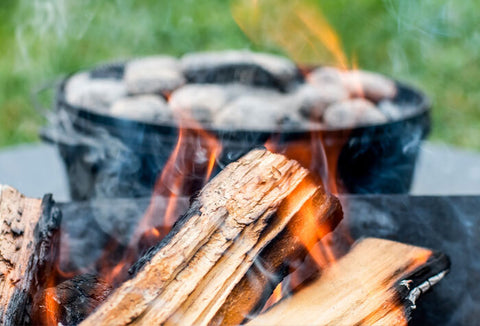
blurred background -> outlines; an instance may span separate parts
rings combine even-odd
[[[100,62],[137,56],[162,53],[177,55],[196,50],[209,50],[231,48],[243,48],[281,53],[291,57],[291,53],[270,37],[275,30],[275,13],[280,8],[286,10],[299,1],[285,0],[249,0],[250,5],[261,3],[260,23],[270,32],[248,37],[249,31],[241,30],[242,8],[246,1],[211,0],[207,1],[181,0],[115,0],[107,1],[85,0],[1,0],[0,5],[0,39],[2,52],[0,62],[0,147],[39,141],[37,132],[43,121],[42,116],[35,111],[31,101],[31,94],[38,87],[80,69],[92,67]],[[445,0],[367,0],[359,1],[337,0],[301,1],[301,4],[318,11],[332,29],[349,62],[363,69],[374,70],[413,84],[424,90],[433,101],[433,128],[430,140],[480,151],[480,86],[480,67],[478,63],[480,48],[480,32],[478,21],[480,2]],[[313,63],[335,63],[325,51],[297,50],[295,60]],[[299,35],[291,34],[292,44]]]

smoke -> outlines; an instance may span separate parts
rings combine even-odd
[[[96,2],[89,0],[80,1],[68,0],[20,0],[17,8],[15,20],[15,35],[16,43],[19,55],[16,62],[17,69],[28,69],[33,67],[36,63],[35,57],[40,53],[51,50],[55,47],[63,46],[73,39],[81,39],[84,35],[93,19],[96,13],[95,6],[91,5]],[[85,10],[86,6],[90,10]],[[78,15],[75,13],[82,13]]]
[[[442,1],[428,0],[419,2],[411,0],[383,0],[385,7],[389,13],[395,20],[397,24],[397,29],[399,33],[419,32],[422,35],[430,37],[448,37],[455,36],[456,32],[449,27],[458,19],[458,1]]]
[[[471,55],[478,54],[479,44],[475,13],[477,9],[470,1],[458,1],[448,0],[444,1],[428,0],[423,1],[405,0],[383,0],[384,8],[395,25],[391,35],[393,36],[388,42],[387,52],[392,66],[392,72],[396,74],[418,74],[418,63],[430,68],[443,66],[447,64],[462,67],[463,61]],[[464,48],[464,53],[458,53],[457,48]],[[417,68],[411,64],[416,62]]]

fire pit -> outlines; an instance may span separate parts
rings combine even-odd
[[[58,89],[53,124],[42,131],[43,138],[56,143],[65,162],[69,178],[72,199],[87,199],[95,197],[139,197],[151,195],[162,174],[174,175],[168,159],[182,162],[182,184],[175,192],[186,195],[196,192],[208,177],[253,148],[264,146],[297,160],[316,175],[327,180],[332,190],[348,193],[407,193],[410,187],[419,145],[429,130],[429,103],[421,92],[401,83],[394,83],[396,91],[382,110],[391,111],[392,106],[406,109],[404,113],[390,119],[384,116],[367,119],[366,125],[346,124],[347,118],[342,118],[342,113],[331,113],[329,118],[323,117],[324,121],[300,121],[287,115],[277,127],[266,123],[265,127],[246,124],[234,125],[238,118],[230,118],[228,113],[220,124],[202,124],[203,111],[193,117],[194,123],[175,123],[168,115],[156,121],[146,121],[132,113],[123,113],[132,100],[117,104],[108,112],[83,106],[68,99],[66,87],[77,75],[63,80]],[[214,65],[203,54],[187,60],[194,68],[183,70],[182,83],[226,85],[233,82],[248,84],[247,94],[258,92],[307,93],[314,98],[320,94],[299,89],[305,78],[311,80],[316,78],[315,69],[294,68],[287,80],[277,77],[261,64],[253,63],[234,52],[235,62],[225,58],[226,63]],[[83,79],[117,81],[139,78],[126,71],[128,63],[102,65],[84,74]],[[155,92],[176,103],[177,96],[170,92],[178,86],[174,83],[165,91],[153,82],[141,84],[129,92]],[[368,96],[379,103],[380,99],[352,84],[351,91],[361,97]],[[142,108],[155,106],[156,100],[142,96]],[[266,119],[250,113],[244,114],[254,121]],[[307,112],[315,118],[319,109],[314,106]],[[257,104],[246,101],[247,112]],[[291,104],[286,107],[294,111],[295,105]],[[102,87],[97,87],[97,93],[102,93]],[[94,101],[93,94],[87,100]],[[236,106],[241,111],[242,103]]]
[[[146,199],[120,199],[56,205],[48,195],[41,201],[24,197],[11,187],[0,187],[0,210],[5,220],[1,229],[7,240],[0,242],[6,260],[0,262],[8,278],[2,281],[2,302],[7,308],[3,317],[7,324],[18,323],[81,325],[175,324],[236,325],[243,322],[253,325],[274,324],[296,324],[307,318],[313,324],[322,325],[328,323],[405,325],[415,309],[420,296],[435,299],[428,291],[438,283],[447,285],[440,293],[443,303],[450,303],[449,296],[460,298],[472,290],[463,286],[466,274],[453,271],[451,277],[459,286],[450,287],[446,279],[451,264],[446,254],[419,246],[428,245],[449,253],[455,265],[475,270],[475,258],[462,254],[464,247],[447,245],[446,238],[462,237],[470,247],[474,240],[460,220],[464,215],[472,217],[471,211],[479,201],[467,198],[452,199],[451,207],[436,199],[393,196],[342,197],[340,202],[295,161],[264,150],[253,150],[228,166],[202,188],[199,194],[191,199],[184,197],[154,197]],[[447,226],[437,238],[436,223],[431,222],[441,212]],[[354,241],[368,234],[413,243],[408,244],[374,238]],[[154,240],[150,249],[138,251],[140,244]],[[470,305],[463,316],[472,317],[476,313]],[[22,272],[29,277],[19,277],[13,284],[7,281]],[[417,207],[423,219],[404,207]],[[183,213],[174,224],[168,218]],[[342,220],[342,201],[348,217]],[[439,322],[448,322],[450,316],[442,315]],[[426,313],[435,312],[435,300]],[[439,206],[439,213],[432,209],[432,202]],[[10,241],[23,250],[13,250]],[[468,226],[479,224],[469,220]],[[448,308],[456,309],[454,303]]]

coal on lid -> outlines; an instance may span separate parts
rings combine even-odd
[[[129,60],[125,65],[123,74],[97,74],[86,72],[79,72],[68,79],[65,88],[65,98],[69,104],[102,114],[150,123],[184,124],[193,123],[206,127],[260,130],[291,129],[314,126],[333,128],[344,128],[385,123],[403,118],[409,111],[393,101],[397,91],[395,83],[390,79],[379,74],[358,70],[346,71],[331,67],[320,67],[302,75],[299,68],[289,59],[276,55],[239,50],[191,53],[179,58],[161,55]]]

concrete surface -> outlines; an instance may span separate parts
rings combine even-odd
[[[19,190],[28,197],[41,197],[46,193],[52,193],[56,201],[65,201],[69,199],[67,179],[63,163],[59,155],[57,150],[54,146],[45,144],[27,144],[5,149],[0,152],[0,184],[7,184]]]
[[[411,192],[412,194],[421,195],[480,195],[480,153],[458,149],[450,146],[434,144],[428,142],[423,145],[418,161]]]

